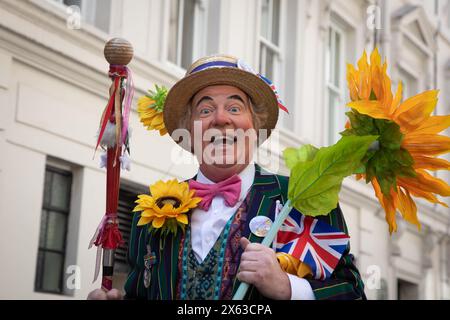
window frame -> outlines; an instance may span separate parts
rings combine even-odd
[[[109,16],[108,23],[108,30],[104,30],[95,24],[96,15],[97,7],[97,0],[92,1],[92,0],[86,1],[88,0],[80,0],[81,10],[80,14],[81,16],[81,21],[86,23],[90,26],[103,33],[107,34],[111,34],[113,27],[112,20],[113,8],[115,1],[110,0]],[[70,7],[64,3],[64,0],[47,0],[54,4],[56,4],[64,8]]]
[[[335,142],[335,140],[339,140],[339,132],[334,132],[337,127],[341,125],[343,131],[345,122],[341,123],[340,118],[334,117],[332,107],[330,104],[331,92],[339,98],[339,104],[344,104],[348,95],[346,91],[345,78],[346,70],[345,66],[346,56],[346,48],[348,35],[344,27],[339,22],[332,18],[328,30],[328,36],[326,44],[325,63],[325,77],[326,99],[325,98],[328,127],[327,139],[330,144]],[[334,79],[336,75],[336,66],[331,61],[334,56],[336,36],[330,37],[330,32],[332,31],[340,36],[339,61],[339,79],[338,79],[340,87],[337,87],[334,82]],[[331,45],[330,43],[330,39],[331,37]]]
[[[63,169],[50,163],[47,163],[45,169],[45,175],[49,172],[52,174],[50,182],[50,188],[53,183],[53,175],[58,174],[69,178],[68,182],[69,188],[67,198],[68,198],[67,209],[62,209],[51,205],[51,189],[49,197],[48,204],[45,201],[46,196],[45,191],[45,181],[44,183],[43,202],[41,212],[41,224],[42,222],[42,216],[46,210],[47,218],[45,232],[45,244],[48,234],[48,218],[49,212],[54,212],[65,215],[66,219],[64,228],[65,232],[63,241],[62,250],[53,249],[41,246],[40,239],[41,234],[39,232],[39,239],[37,251],[37,257],[35,273],[34,292],[49,293],[62,295],[66,295],[68,294],[64,288],[63,283],[64,279],[67,250],[67,236],[69,225],[73,181],[73,174],[72,170]],[[61,264],[62,268],[58,283],[59,283],[60,290],[52,290],[44,289],[42,284],[45,271],[44,265],[39,266],[39,258],[41,253],[45,254],[46,252],[55,253],[61,255]]]
[[[194,60],[204,55],[206,51],[206,47],[208,18],[208,1],[202,0],[193,0],[194,10],[192,25],[192,38],[187,39],[192,42],[192,51],[189,53],[190,59],[189,65],[183,66],[183,55],[187,53],[183,53],[183,43],[187,38],[183,37],[183,31],[186,1],[191,1],[189,0],[171,0],[165,2],[165,18],[166,24],[165,41],[163,59],[167,64],[184,72]],[[178,1],[177,35],[176,42],[176,54],[175,61],[173,61],[169,58],[170,46],[170,22],[172,5],[172,1]]]
[[[279,15],[278,20],[278,36],[277,34],[278,44],[274,43],[271,39],[267,39],[262,33],[261,27],[262,25],[262,10],[263,0],[259,0],[258,5],[259,18],[258,33],[258,57],[257,64],[259,68],[259,73],[269,78],[277,87],[279,89],[282,77],[283,45],[283,28],[285,1],[283,0],[278,0],[279,5],[278,12]],[[273,17],[274,13],[273,8],[274,4],[274,0],[269,0],[268,20],[269,38],[273,38]],[[273,75],[271,76],[267,75],[266,64],[267,53],[268,49],[274,56],[272,68]]]

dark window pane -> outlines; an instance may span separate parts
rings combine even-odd
[[[42,289],[42,284],[43,278],[42,276],[44,264],[44,252],[39,250],[38,253],[37,265],[36,270],[36,275],[35,288],[39,290],[40,289]]]
[[[47,170],[45,174],[44,191],[44,206],[48,206],[50,204],[51,186],[51,181],[52,173],[48,171]]]
[[[64,210],[69,210],[70,185],[71,181],[70,176],[63,175],[55,173],[53,175],[51,190],[51,206],[57,208]]]
[[[63,271],[63,257],[60,253],[46,252],[44,254],[43,272],[42,277],[42,286],[40,289],[47,291],[52,291],[61,292],[61,279]]]
[[[41,217],[40,226],[39,245],[41,247],[45,247],[46,243],[47,225],[48,217],[48,213],[46,210],[42,210]]]
[[[59,213],[50,211],[48,214],[47,233],[47,238],[45,248],[49,249],[62,251],[64,250],[67,219],[67,215]]]
[[[81,0],[64,0],[63,3],[68,6],[72,6],[73,5],[77,6],[81,8]]]
[[[65,171],[50,166],[46,167],[42,214],[41,215],[39,241],[39,248],[36,267],[35,290],[39,291],[48,292],[63,293],[61,284],[64,273],[63,267],[65,254],[67,227],[69,217],[70,199],[72,175],[69,171]]]

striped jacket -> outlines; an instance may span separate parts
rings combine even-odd
[[[167,300],[176,299],[176,288],[178,277],[178,253],[183,233],[178,232],[176,236],[169,236],[163,241],[158,237],[152,237],[148,235],[147,226],[138,227],[137,222],[140,217],[140,213],[136,213],[133,219],[128,255],[128,259],[131,269],[125,285],[126,299],[158,299]],[[250,203],[242,235],[249,238],[250,242],[261,242],[262,238],[254,236],[250,231],[248,223],[254,216],[263,215],[274,219],[276,200],[280,200],[283,205],[287,201],[288,183],[288,177],[263,172],[260,167],[256,165],[255,179],[250,191]],[[366,299],[364,292],[364,286],[359,272],[354,264],[354,258],[350,251],[350,244],[342,256],[331,277],[325,281],[308,279],[317,300],[323,300]],[[318,218],[328,223],[335,228],[348,233],[347,227],[341,210],[339,206],[329,214]],[[145,267],[144,263],[148,245],[155,254],[154,264],[151,269],[150,276],[150,285],[146,288],[144,284],[144,277],[149,277],[148,272],[145,276]],[[266,299],[259,294],[255,287],[251,286],[246,299]],[[233,285],[233,292],[235,292],[240,283],[236,278]]]

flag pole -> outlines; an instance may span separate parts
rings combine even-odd
[[[286,219],[293,207],[291,202],[292,201],[288,200],[283,207],[276,217],[275,221],[267,234],[261,243],[263,246],[269,247],[274,240],[279,230],[283,223]],[[243,300],[249,288],[249,284],[242,281],[233,297],[233,300]]]

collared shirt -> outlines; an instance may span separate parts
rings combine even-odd
[[[219,195],[214,198],[208,211],[206,211],[198,207],[193,210],[191,217],[191,234],[192,248],[196,257],[199,262],[203,261],[220,235],[227,222],[233,215],[240,206],[246,197],[253,183],[255,174],[255,164],[251,162],[243,171],[238,174],[242,181],[241,188],[241,193],[238,202],[232,207],[228,207],[225,203],[224,198]],[[291,286],[291,300],[314,300],[315,296],[308,281],[294,275],[288,274]],[[198,182],[206,184],[215,184],[210,180],[199,170],[197,177]]]

